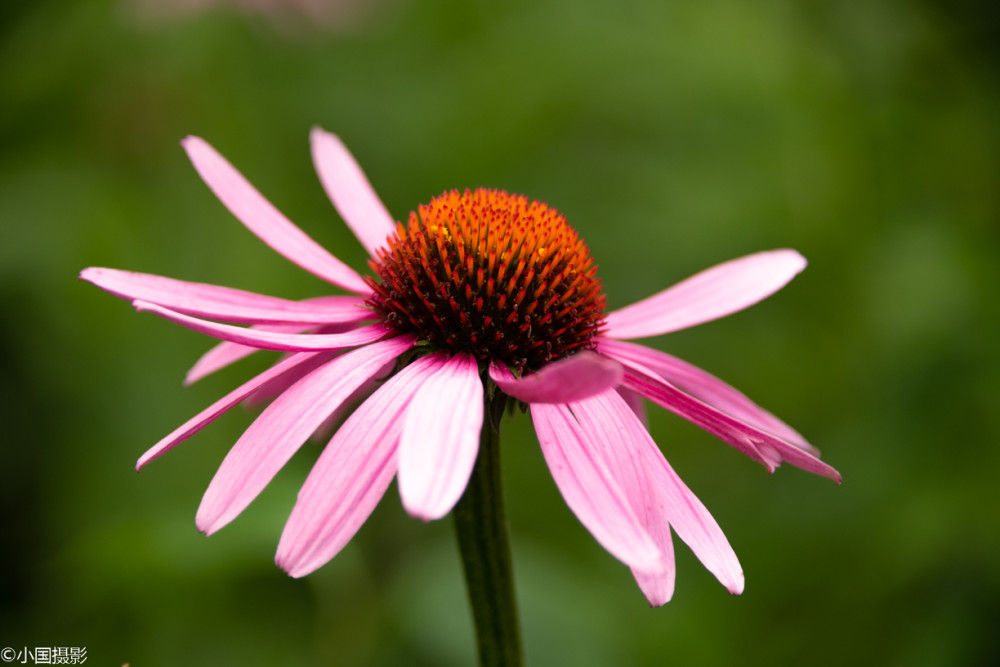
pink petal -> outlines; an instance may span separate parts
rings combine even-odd
[[[378,388],[383,384],[392,373],[398,363],[398,359],[393,359],[385,365],[368,380],[352,393],[327,419],[316,431],[310,439],[317,443],[329,440],[338,425]],[[251,401],[256,397],[251,397]]]
[[[220,286],[182,281],[155,275],[94,267],[81,272],[80,277],[117,296],[130,300],[141,300],[157,304],[185,314],[230,322],[251,323],[288,323],[321,324],[355,322],[372,318],[372,311],[364,309],[364,299],[345,296],[324,299],[320,301],[291,301]]]
[[[260,350],[259,348],[223,341],[210,349],[197,360],[195,364],[187,373],[183,385],[188,386],[205,377]],[[249,328],[256,330],[284,333],[301,333],[313,328],[309,325],[255,325]]]
[[[238,515],[260,492],[315,430],[320,426],[333,410],[385,364],[411,346],[413,341],[408,337],[397,337],[354,350],[329,362],[301,379],[266,408],[231,449],[208,487],[197,513],[196,522],[200,530],[210,534],[218,530]]]
[[[216,371],[252,354],[260,349],[225,341],[215,346],[203,355],[187,373],[184,382],[185,386],[189,385]],[[319,327],[299,324],[287,325],[275,324],[253,325],[252,329],[284,333],[302,333],[310,330],[320,334],[333,333],[340,333],[356,328],[360,322],[348,322],[339,324],[329,324]],[[307,299],[303,302],[309,303],[324,304],[354,297],[327,296]]]
[[[281,536],[276,557],[276,563],[293,577],[302,577],[316,570],[335,556],[350,540],[371,513],[389,485],[396,470],[396,451],[403,425],[404,410],[423,383],[438,373],[440,361],[435,354],[415,360],[388,380],[347,419],[321,454],[300,491],[297,501]]]
[[[836,470],[794,444],[786,442],[775,435],[743,422],[681,391],[640,364],[622,360],[625,366],[624,386],[642,395],[723,440],[772,471],[784,460],[809,472],[830,478],[839,484],[842,478]]]
[[[639,363],[683,391],[744,422],[774,434],[816,456],[820,452],[796,431],[769,412],[759,406],[733,387],[705,371],[682,360],[657,350],[633,343],[603,339],[598,342],[601,352],[612,358]]]
[[[137,471],[153,460],[159,457],[200,430],[260,388],[268,383],[289,373],[295,372],[305,364],[326,358],[326,353],[299,353],[288,357],[223,397],[162,439],[139,458],[136,465]]]
[[[264,407],[318,367],[325,364],[340,355],[342,351],[323,352],[314,362],[304,364],[262,386],[243,400],[244,407],[252,410]],[[302,354],[300,353],[287,353],[291,354]]]
[[[546,365],[538,371],[517,380],[504,368],[493,365],[490,371],[491,378],[504,393],[527,403],[564,403],[582,399],[601,392],[620,383],[622,378],[622,369],[618,363],[589,351],[585,351]]]
[[[603,463],[590,434],[581,428],[565,405],[532,404],[530,410],[543,454],[553,477],[568,506],[594,537],[608,552],[631,567],[643,570],[655,569],[660,563],[661,553],[635,514],[625,494],[612,474]]]
[[[190,136],[183,139],[182,144],[198,173],[213,192],[232,214],[251,231],[278,253],[315,275],[347,290],[366,295],[370,293],[370,289],[356,272],[324,249],[290,221],[267,200],[224,158],[212,147],[199,137]]]
[[[611,414],[612,420],[603,423],[595,417],[595,413],[603,416],[610,411],[606,404],[609,400],[604,394],[617,394],[613,389],[569,406],[582,431],[586,433],[593,447],[592,451],[601,461],[624,492],[630,506],[645,531],[659,550],[659,558],[654,567],[632,567],[632,572],[651,605],[659,607],[671,599],[674,590],[675,568],[672,541],[667,517],[656,489],[649,484],[636,451],[639,444],[626,437],[618,422],[624,421],[616,414]]]
[[[630,339],[654,336],[686,328],[725,316],[753,305],[780,289],[806,267],[806,261],[797,251],[785,249],[758,253],[730,261],[705,270],[653,296],[608,314],[606,335],[611,338]]]
[[[656,568],[645,570],[634,568],[630,568],[633,575],[640,589],[652,607],[662,606],[671,600],[675,589],[676,569],[673,544],[669,534],[669,529],[665,529],[666,540],[655,539],[661,551],[660,562]]]
[[[375,249],[383,245],[387,237],[395,231],[395,222],[375,192],[359,165],[338,137],[317,127],[311,131],[311,145],[313,160],[324,189],[346,223],[372,257],[375,253]]]
[[[718,525],[695,495],[686,487],[669,465],[647,431],[621,397],[612,390],[570,406],[581,426],[592,433],[601,457],[612,471],[621,487],[628,490],[633,508],[662,552],[670,542],[669,523],[705,566],[732,594],[742,593],[744,582],[742,570],[735,554]],[[653,570],[634,569],[637,580],[652,605],[657,606],[668,601],[673,588],[674,573],[672,560]]]
[[[410,514],[425,521],[439,519],[448,513],[464,492],[477,456],[483,419],[483,388],[476,359],[470,355],[460,354],[443,362],[435,374],[427,378],[417,391],[406,412],[400,441],[398,483],[403,505]]]
[[[342,420],[344,416],[354,409],[362,397],[366,397],[390,375],[398,360],[392,359],[370,379],[364,383],[332,413],[326,422],[313,434],[313,440],[327,440],[332,432],[332,425]],[[262,387],[257,391],[247,397],[243,403],[245,407],[252,409],[263,407],[295,383],[303,376],[314,369],[307,364],[294,371],[286,374]],[[327,359],[333,359],[344,351],[335,351],[323,356]]]
[[[337,334],[292,334],[220,324],[192,317],[146,302],[137,300],[132,305],[140,312],[148,311],[195,331],[228,341],[262,349],[289,351],[309,351],[342,349],[370,343],[385,337],[391,333],[380,322]]]

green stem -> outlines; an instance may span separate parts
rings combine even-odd
[[[514,590],[511,558],[500,475],[499,432],[491,416],[491,405],[488,399],[477,459],[466,491],[454,510],[456,531],[475,625],[481,667],[520,667],[523,663]]]

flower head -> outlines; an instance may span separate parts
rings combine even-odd
[[[589,250],[563,216],[545,204],[501,191],[481,189],[462,193],[454,191],[439,196],[410,215],[408,226],[400,226],[369,263],[379,279],[367,278],[373,293],[368,302],[385,324],[400,333],[408,333],[453,353],[470,352],[480,363],[502,363],[520,372],[537,370],[548,363],[593,347],[604,317],[605,301]]]
[[[487,395],[527,404],[546,461],[565,502],[600,543],[629,567],[652,605],[669,601],[674,586],[673,530],[732,594],[743,591],[743,570],[716,521],[674,472],[642,423],[645,398],[700,426],[773,471],[783,461],[840,482],[840,477],[799,434],[720,379],[663,352],[625,341],[675,331],[738,311],[776,292],[805,267],[805,260],[792,249],[763,252],[718,265],[633,305],[608,313],[590,251],[560,213],[543,203],[496,190],[448,191],[410,214],[407,225],[395,223],[338,137],[318,129],[312,133],[312,154],[322,184],[341,215],[370,255],[371,276],[363,277],[323,249],[273,207],[226,160],[202,140],[191,136],[182,143],[199,174],[234,216],[278,253],[350,294],[296,301],[152,275],[99,268],[84,269],[80,277],[157,315],[223,340],[196,363],[186,378],[190,383],[261,348],[286,352],[280,360],[169,434],[139,459],[137,469],[165,453],[240,402],[267,405],[227,455],[205,493],[195,521],[209,535],[237,517],[310,436],[347,413],[306,479],[281,537],[276,560],[292,577],[308,574],[332,559],[358,530],[396,476],[404,506],[411,515],[428,521],[446,515],[461,497],[476,458]]]

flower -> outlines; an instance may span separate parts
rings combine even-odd
[[[445,193],[410,214],[407,225],[395,223],[349,152],[336,136],[316,128],[311,135],[312,154],[323,188],[370,256],[371,277],[363,277],[322,248],[279,212],[217,152],[199,137],[187,137],[182,143],[198,173],[231,213],[279,254],[352,295],[291,301],[229,288],[103,268],[85,268],[80,277],[148,312],[223,340],[199,360],[186,377],[190,383],[260,348],[284,351],[286,356],[163,438],[137,461],[139,470],[242,401],[268,404],[229,452],[204,495],[195,520],[199,529],[210,535],[238,516],[310,436],[356,405],[323,450],[302,487],[279,542],[276,563],[294,577],[307,575],[333,558],[361,527],[396,475],[403,505],[411,515],[429,521],[448,514],[464,491],[477,454],[486,396],[527,403],[547,466],[568,506],[605,549],[628,566],[652,606],[668,602],[675,586],[672,529],[732,594],[743,591],[744,577],[736,556],[715,520],[670,467],[642,422],[645,398],[702,427],[773,471],[783,461],[840,482],[840,477],[799,434],[721,380],[670,355],[625,340],[661,335],[740,311],[777,291],[805,267],[806,261],[793,249],[762,252],[718,265],[633,305],[608,313],[590,252],[561,214],[542,203],[491,189]]]

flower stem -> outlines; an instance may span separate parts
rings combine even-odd
[[[513,582],[512,565],[501,483],[498,427],[491,417],[491,402],[487,401],[486,417],[483,424],[478,455],[467,489],[454,509],[455,525],[476,632],[481,667],[520,667],[523,663]]]

